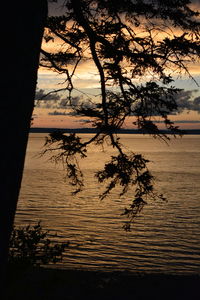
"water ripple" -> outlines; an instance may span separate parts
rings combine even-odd
[[[140,272],[200,273],[200,185],[200,171],[199,167],[200,155],[200,137],[186,137],[179,141],[173,141],[171,148],[161,144],[156,144],[151,139],[133,136],[124,136],[124,141],[130,148],[134,145],[136,151],[145,153],[152,160],[151,167],[155,176],[160,180],[156,182],[157,188],[167,196],[168,203],[152,203],[145,207],[141,215],[135,219],[131,232],[127,233],[122,230],[123,221],[127,220],[120,215],[132,196],[130,192],[126,198],[120,199],[117,192],[113,193],[109,198],[103,201],[99,201],[97,193],[99,186],[95,181],[92,171],[93,168],[101,167],[106,154],[99,153],[96,148],[91,151],[91,161],[81,162],[86,178],[86,191],[72,198],[70,187],[63,180],[63,168],[56,168],[44,159],[37,159],[33,157],[41,147],[43,140],[32,135],[29,141],[25,170],[16,219],[16,224],[34,223],[41,219],[44,227],[49,228],[53,234],[57,231],[56,241],[70,241],[70,248],[65,251],[62,267],[66,267],[105,270],[132,270]]]

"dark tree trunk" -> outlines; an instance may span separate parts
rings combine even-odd
[[[0,101],[0,169],[1,174],[0,183],[0,275],[5,274],[5,270],[7,258],[9,237],[12,229],[17,203],[22,177],[26,149],[29,130],[31,117],[34,105],[34,98],[37,79],[37,72],[39,60],[39,56],[43,32],[47,11],[47,5],[46,0],[33,0],[31,1],[3,1],[1,8],[1,47],[4,53],[1,59],[1,89],[2,95]]]

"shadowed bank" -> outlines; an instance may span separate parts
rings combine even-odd
[[[200,282],[200,275],[188,275],[146,274],[140,275],[129,272],[104,272],[68,270],[45,268],[31,268],[23,271],[14,269],[10,269],[9,276],[10,281],[5,299],[38,299],[36,300],[45,299],[103,299],[146,299],[150,298],[155,299],[199,299],[200,294],[199,290]]]

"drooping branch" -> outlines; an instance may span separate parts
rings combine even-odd
[[[158,0],[143,1],[129,0],[117,1],[95,0],[66,0],[63,5],[63,16],[57,17],[50,17],[47,24],[46,41],[59,40],[62,46],[58,44],[57,51],[50,53],[46,50],[42,51],[43,57],[41,61],[42,66],[66,75],[66,89],[72,94],[74,87],[73,78],[78,69],[78,65],[85,60],[93,62],[99,75],[100,89],[99,99],[92,101],[92,105],[86,105],[82,102],[71,106],[74,114],[89,118],[97,133],[86,141],[75,135],[66,135],[59,133],[49,139],[47,145],[47,151],[51,151],[54,147],[62,152],[52,157],[56,160],[61,160],[65,162],[67,169],[67,174],[73,185],[77,185],[77,192],[83,189],[83,175],[79,167],[78,158],[87,156],[87,147],[92,144],[102,144],[106,140],[117,152],[97,175],[99,182],[108,182],[107,187],[101,197],[106,197],[117,184],[122,186],[121,195],[132,189],[134,196],[129,209],[124,212],[131,219],[126,226],[126,230],[135,216],[143,207],[149,198],[156,199],[156,194],[154,190],[153,177],[147,168],[148,160],[131,151],[127,152],[116,133],[124,126],[127,117],[131,116],[135,118],[133,123],[142,133],[147,133],[167,141],[169,137],[161,132],[154,120],[158,117],[162,119],[168,131],[175,135],[181,133],[178,127],[170,120],[169,115],[177,111],[176,95],[182,91],[173,86],[174,76],[183,72],[192,77],[187,62],[200,61],[200,31],[199,12],[193,11],[190,5],[190,1],[184,0],[174,1],[168,0],[164,1]],[[157,197],[163,199],[162,194]]]

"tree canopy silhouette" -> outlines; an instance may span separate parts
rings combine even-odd
[[[66,107],[70,107],[72,114],[89,118],[91,125],[97,130],[95,135],[85,142],[76,134],[66,135],[59,131],[53,133],[47,138],[45,151],[59,150],[61,151],[53,156],[56,161],[61,160],[66,164],[67,175],[71,182],[76,187],[74,194],[83,189],[83,174],[79,167],[77,157],[83,158],[87,156],[87,147],[91,144],[101,144],[105,141],[117,150],[118,154],[111,157],[110,162],[106,163],[104,169],[96,173],[99,182],[108,182],[104,193],[99,196],[102,200],[118,183],[122,188],[121,195],[127,192],[128,188],[133,188],[134,196],[129,208],[124,211],[129,217],[130,222],[126,223],[126,229],[130,229],[130,224],[134,217],[142,208],[149,198],[164,197],[154,192],[153,177],[147,167],[148,160],[132,151],[127,152],[123,146],[117,133],[123,126],[127,117],[134,116],[134,124],[142,133],[148,133],[165,140],[169,139],[168,135],[162,133],[158,127],[155,121],[159,117],[165,125],[167,130],[174,135],[182,133],[178,127],[170,120],[169,115],[177,110],[175,95],[182,91],[174,86],[174,79],[181,74],[186,74],[191,78],[189,63],[199,61],[200,55],[200,13],[192,9],[191,1],[185,0],[150,0],[146,1],[130,0],[115,1],[111,0],[63,0],[62,15],[49,17],[44,36],[45,42],[55,41],[53,53],[42,49],[41,66],[64,75],[66,85],[63,89],[68,93]],[[79,65],[86,61],[94,63],[99,77],[100,95],[94,99],[76,104],[73,103],[74,79]]]

